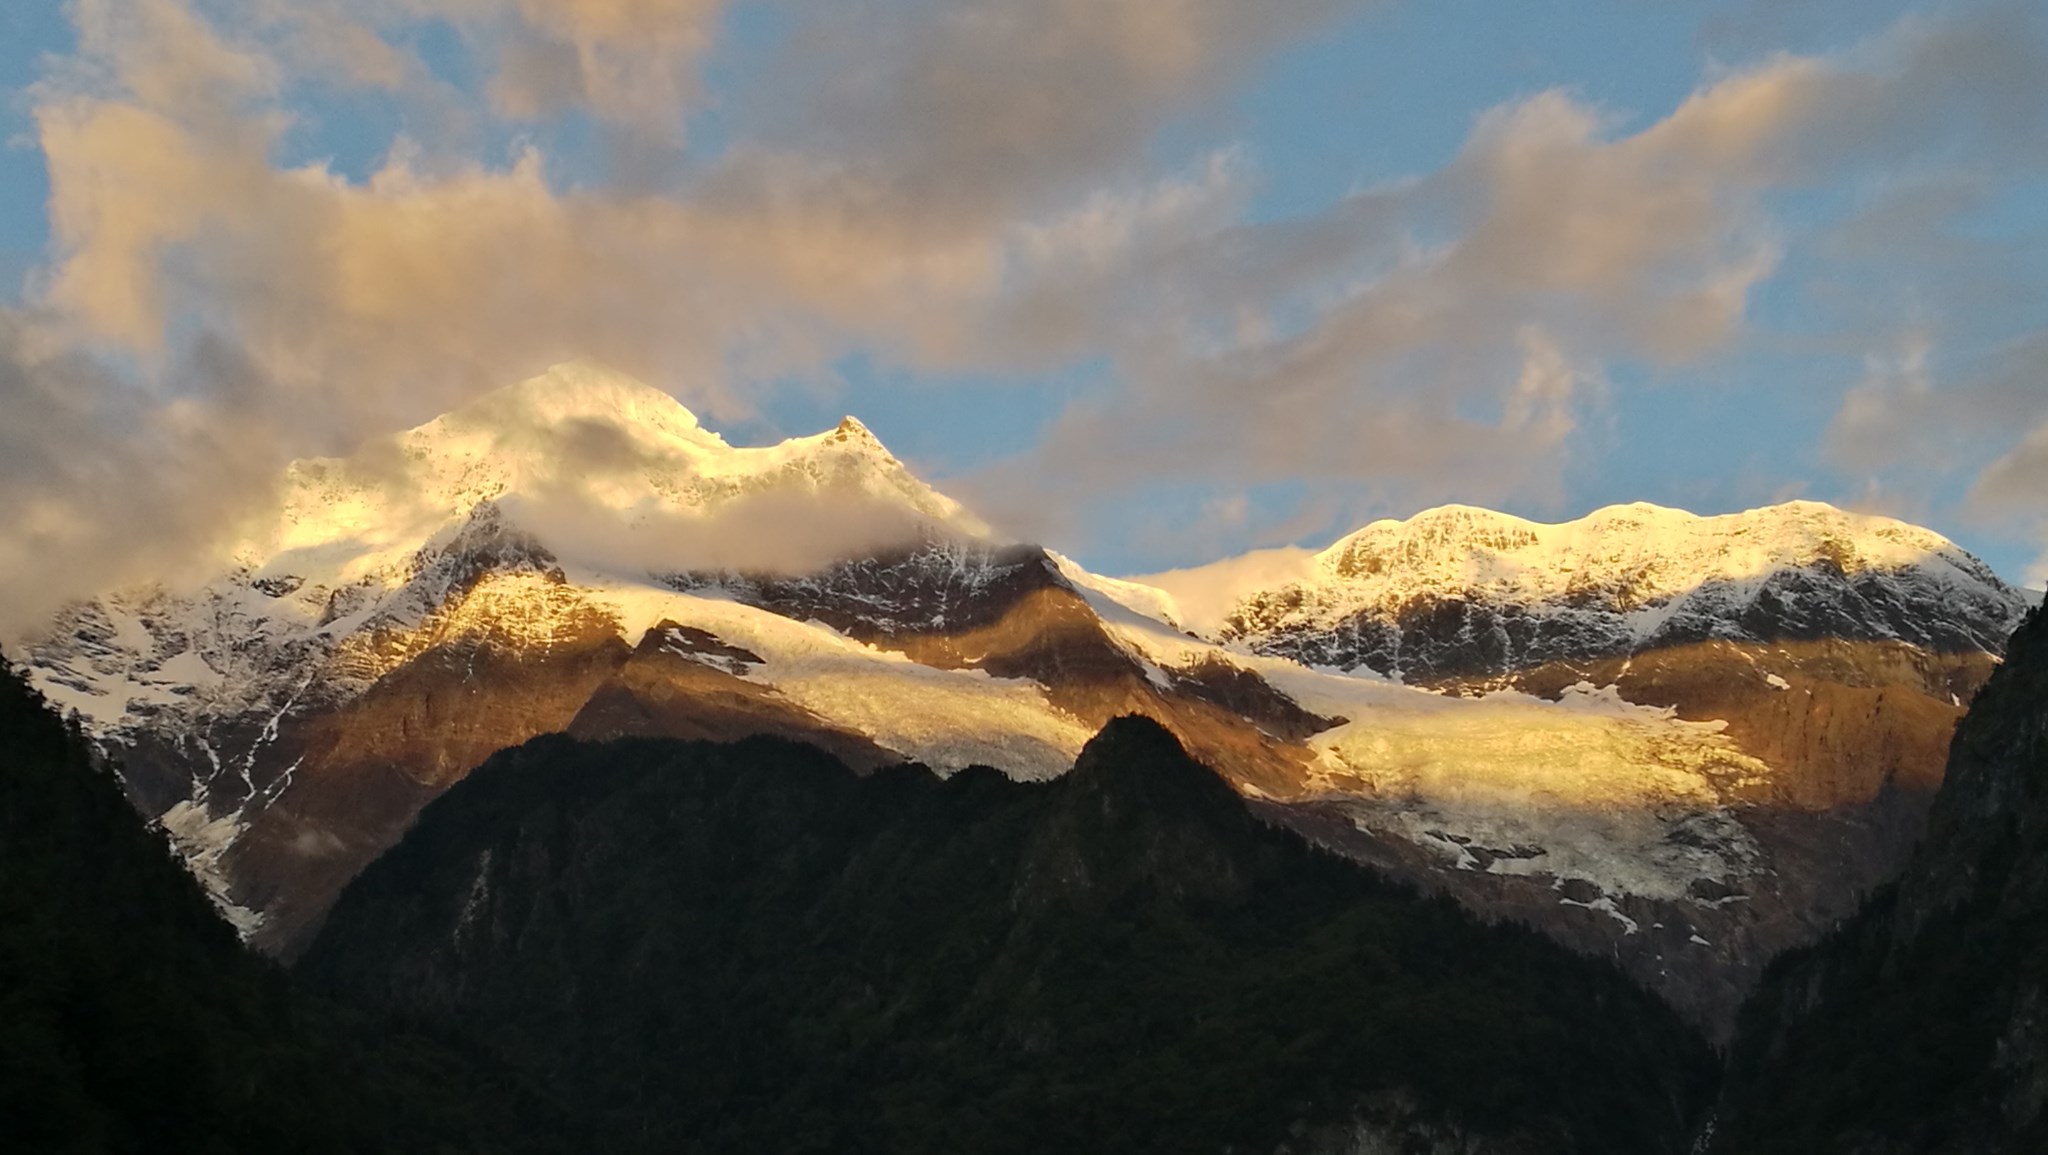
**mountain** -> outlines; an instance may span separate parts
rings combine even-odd
[[[1101,726],[1126,713],[1151,716],[1235,784],[1266,818],[1492,916],[1530,923],[1584,953],[1612,958],[1720,1039],[1767,957],[1815,938],[1893,872],[1923,825],[1951,726],[1991,668],[2024,599],[1937,534],[1803,503],[1713,519],[1636,507],[1553,528],[1463,509],[1375,525],[1323,554],[1258,555],[1203,574],[1112,580],[1031,544],[1008,542],[920,479],[857,422],[763,448],[730,447],[666,394],[591,365],[565,365],[341,459],[300,462],[283,476],[276,516],[252,526],[200,586],[119,591],[75,605],[19,648],[38,689],[79,718],[120,767],[129,797],[168,834],[252,944],[286,959],[305,948],[346,882],[395,843],[422,808],[496,751],[547,733],[730,740],[765,734],[815,743],[863,772],[915,760],[945,775],[979,763],[1024,780],[1060,776]],[[1386,627],[1402,659],[1379,670],[1355,641]]]
[[[1242,650],[1470,697],[1513,691],[1562,702],[1594,690],[1613,701],[1715,729],[1725,748],[1675,759],[1633,751],[1616,774],[1586,775],[1578,745],[1534,740],[1512,756],[1419,773],[1379,750],[1388,740],[1370,728],[1349,741],[1342,730],[1316,738],[1363,787],[1344,780],[1287,817],[1321,810],[1320,838],[1366,859],[1396,864],[1419,848],[1454,860],[1436,881],[1478,910],[1527,919],[1559,889],[1567,900],[1619,919],[1619,938],[1559,925],[1567,940],[1617,958],[1724,1029],[1762,961],[1847,917],[1859,897],[1896,874],[1924,827],[1952,729],[2030,602],[1972,556],[1928,530],[1809,502],[1797,502],[1713,518],[1642,504],[1606,508],[1576,522],[1548,525],[1457,506],[1370,525],[1320,552],[1275,551],[1149,578],[1151,612]]]
[[[2037,612],[2013,639],[2006,663],[1991,678],[1957,732],[1928,833],[1901,877],[1825,940],[1777,961],[1743,1014],[1712,1152],[1987,1153],[2036,1152],[2048,1147],[2048,891],[2048,615]]]
[[[1611,969],[1518,928],[1487,925],[1255,820],[1239,797],[1151,720],[1124,717],[1088,744],[1070,773],[1047,783],[1018,783],[984,767],[942,779],[914,765],[863,777],[817,749],[762,737],[730,746],[632,738],[594,745],[551,736],[498,755],[427,807],[403,841],[350,885],[298,970],[342,995],[477,1038],[494,1056],[547,1083],[606,1150],[985,1152],[1373,1151],[1651,1154],[1682,1151],[1714,1078],[1711,1055],[1672,1012]]]
[[[864,650],[831,631],[787,621],[767,652],[799,659],[810,679],[768,694],[705,653],[700,667],[665,632],[640,645],[670,603],[708,608],[713,618],[745,611],[715,583],[734,566],[800,568],[889,545],[971,539],[985,530],[954,503],[923,486],[857,422],[764,449],[731,448],[665,394],[585,365],[567,365],[343,459],[300,462],[287,471],[275,522],[251,527],[215,579],[197,590],[134,589],[75,606],[25,650],[39,687],[62,707],[77,710],[122,762],[126,785],[146,815],[158,817],[243,931],[274,950],[299,942],[344,881],[391,842],[423,802],[498,748],[570,726],[593,695],[652,667],[714,687],[689,724],[708,736],[790,731],[829,742],[867,764],[896,760],[837,719],[819,717],[806,703],[848,691],[833,666]],[[921,696],[946,704],[1004,697],[1003,690],[951,680]],[[1048,724],[1059,745],[1041,764],[1070,756],[1086,733]],[[855,698],[842,714],[875,706]]]
[[[1288,656],[1309,665],[1364,668],[1409,682],[1436,684],[1511,674],[1555,663],[1583,663],[1705,642],[1897,641],[1936,653],[1997,653],[2026,602],[1978,560],[1935,533],[1888,518],[1850,513],[1817,502],[1794,502],[1711,518],[1643,503],[1603,508],[1578,521],[1549,525],[1461,505],[1431,510],[1404,521],[1376,521],[1319,553],[1277,551],[1146,579],[1168,595],[1165,612],[1259,652]]]
[[[0,879],[0,1112],[11,1149],[40,1152],[537,1151],[562,1123],[533,1088],[432,1039],[304,994],[277,969],[245,951],[156,835],[148,831],[82,736],[64,724],[4,661],[0,666]]]

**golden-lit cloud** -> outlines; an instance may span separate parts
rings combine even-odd
[[[903,113],[891,124],[859,127],[857,149],[764,137],[679,180],[652,187],[569,180],[537,145],[502,160],[432,151],[401,136],[366,177],[351,180],[322,161],[289,163],[295,78],[400,91],[432,82],[401,30],[424,18],[448,22],[489,62],[495,111],[517,119],[574,110],[627,125],[651,148],[676,135],[697,99],[697,69],[717,30],[720,4],[629,0],[499,3],[486,0],[82,0],[78,56],[55,64],[33,100],[50,187],[53,259],[37,276],[35,333],[62,357],[8,350],[9,419],[45,452],[17,457],[0,486],[41,515],[10,540],[0,600],[14,605],[166,570],[166,551],[220,538],[218,519],[262,492],[287,457],[344,450],[365,436],[422,419],[554,361],[590,356],[659,382],[716,419],[750,414],[757,390],[817,376],[852,348],[927,367],[1045,364],[1086,353],[1094,319],[1044,307],[1043,285],[1089,277],[1227,221],[1238,173],[1224,156],[1163,176],[1127,163],[1158,118],[1307,21],[1289,16],[1232,45],[1245,23],[1222,4],[1189,4],[1184,22],[1157,26],[1166,9],[1132,4],[964,7],[926,33],[918,4],[878,8],[921,63],[862,95],[870,110]],[[991,153],[932,90],[951,53],[968,62],[983,104],[1058,105],[1034,128],[1042,157],[1020,138]],[[1032,65],[991,70],[1021,27],[1036,35],[1039,66],[1067,46],[1087,56],[1088,90],[1044,94]],[[132,519],[80,516],[108,492],[51,463],[94,453],[110,475],[130,471]],[[904,172],[867,163],[866,148],[973,175],[975,183],[918,193]],[[71,420],[68,397],[90,394],[94,420]],[[234,453],[208,453],[207,437],[232,431]],[[1040,301],[1013,325],[1016,300]]]
[[[238,382],[230,371],[204,372],[220,403],[209,404],[142,387],[76,350],[65,328],[46,313],[0,308],[0,481],[0,502],[9,510],[5,532],[0,532],[0,637],[38,623],[71,596],[152,580],[171,582],[202,575],[193,567],[207,562],[206,547],[223,543],[234,521],[270,501],[274,477],[273,434],[266,421],[234,403]],[[224,371],[201,354],[192,368]]]
[[[746,417],[770,389],[817,386],[852,351],[910,371],[1025,373],[1100,363],[1110,382],[1073,405],[1029,453],[963,483],[1019,532],[1058,533],[1042,513],[1164,480],[1325,482],[1383,504],[1552,497],[1601,399],[1610,362],[1693,366],[1741,344],[1750,296],[1786,260],[1773,195],[1923,163],[1963,166],[2040,153],[2048,58],[2036,25],[2001,8],[1901,26],[1867,44],[1828,55],[1778,56],[1713,79],[1643,127],[1569,92],[1540,92],[1482,114],[1450,161],[1288,220],[1250,217],[1257,163],[1227,141],[1160,157],[1158,135],[1245,80],[1276,52],[1364,5],[1334,0],[1275,6],[1224,0],[881,0],[774,8],[788,27],[761,77],[707,95],[705,73],[733,16],[721,0],[76,0],[77,47],[30,94],[49,182],[53,249],[0,354],[21,454],[0,485],[41,527],[1,543],[0,603],[47,582],[34,561],[76,555],[81,576],[155,572],[172,544],[209,540],[208,521],[262,489],[280,462],[418,421],[561,359],[595,357],[662,385],[715,421]],[[319,97],[373,90],[402,125],[370,165],[309,160],[302,131]],[[1953,390],[1873,381],[1837,422],[1843,457],[1882,454],[1899,412],[1945,405]],[[134,517],[62,530],[66,487],[101,495],[60,461],[90,459],[175,480],[137,487]],[[421,48],[423,29],[450,32],[482,76],[465,94]],[[554,154],[545,125],[589,122],[614,166]],[[716,108],[720,143],[693,152],[693,119]]]
[[[2011,450],[1992,461],[1979,475],[1969,495],[1969,503],[1980,515],[1996,518],[2016,518],[2028,521],[2043,549],[2022,579],[2036,590],[2048,585],[2048,420],[2036,426]]]
[[[357,434],[568,357],[596,357],[668,383],[715,418],[746,414],[748,390],[764,379],[813,373],[852,345],[873,347],[916,365],[1040,362],[1085,353],[1084,317],[1058,315],[1038,286],[1123,262],[1150,237],[1215,229],[1232,197],[1233,170],[1219,160],[1192,174],[1081,185],[1032,214],[984,209],[968,228],[905,188],[878,196],[874,170],[845,156],[765,147],[742,149],[690,187],[651,191],[559,183],[546,156],[530,146],[505,166],[431,156],[401,137],[377,172],[355,183],[318,164],[289,168],[272,163],[290,121],[262,100],[267,70],[169,0],[147,2],[172,34],[86,42],[112,82],[48,86],[38,110],[58,246],[47,298],[90,334],[141,355],[160,355],[167,332],[196,323],[235,341],[313,424]],[[1096,120],[1150,116],[1225,47],[1219,6],[1192,5],[1187,26],[1161,46],[1129,5],[1080,5],[1062,11],[1070,40],[1112,33],[1108,59],[1088,67],[1097,87],[1047,124],[1043,144],[1058,153],[1061,132],[1097,133]],[[470,22],[507,13],[570,38],[660,44],[664,27],[679,37],[665,57],[700,54],[692,28],[716,6],[621,2],[510,6],[473,0],[406,0],[412,9]],[[166,71],[157,58],[190,44],[196,76],[241,75],[229,100],[196,83],[131,83]],[[930,153],[930,166],[971,168],[989,158],[952,156],[915,117],[881,134]],[[999,4],[1007,19],[943,38],[972,59],[995,52],[1017,15]],[[1040,180],[1041,162],[1020,152],[977,177],[993,185]],[[1028,69],[995,84],[1011,99],[1030,103]]]

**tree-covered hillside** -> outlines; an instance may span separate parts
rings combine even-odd
[[[1959,726],[1927,837],[1902,875],[1827,940],[1778,960],[1745,1010],[1717,1123],[1715,1151],[1739,1155],[2024,1155],[2048,1150],[2048,614],[2037,610],[2013,638],[2007,656]]]
[[[97,765],[83,739],[0,662],[0,1144],[22,1152],[250,1152],[470,1152],[534,1150],[558,1124],[541,1100],[434,1040],[300,994],[280,971],[244,950],[158,834],[145,829],[109,770]]]
[[[1427,900],[1254,820],[1237,796],[1148,720],[1121,719],[1097,738],[1068,777],[1031,786],[972,769],[943,782],[916,766],[859,778],[817,749],[764,738],[727,746],[634,739],[595,746],[549,737],[501,754],[428,808],[413,831],[349,889],[301,968],[344,996],[461,1031],[562,1097],[603,1148],[719,1152],[1142,1152],[1339,1150],[1343,1135],[1393,1139],[1421,1152],[1680,1152],[1714,1079],[1709,1053],[1669,1010],[1608,967],[1570,954],[1530,931],[1480,924],[1446,901]]]

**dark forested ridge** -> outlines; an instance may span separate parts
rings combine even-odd
[[[770,738],[725,745],[638,738],[595,745],[552,736],[504,752],[425,811],[416,830],[354,883],[296,976],[245,951],[78,734],[0,665],[0,1130],[11,1149],[50,1151],[1354,1152],[1388,1150],[1442,1155],[1685,1152],[1715,1090],[1712,1057],[1668,1009],[1609,969],[1515,927],[1489,926],[1256,821],[1235,794],[1149,721],[1114,722],[1062,780],[1026,785],[979,767],[943,781],[916,766],[861,777],[818,748]],[[2048,1146],[2048,619],[2035,613],[1958,732],[1928,838],[1905,875],[1819,946],[1781,959],[1746,1011],[1713,1115],[1713,1153],[2016,1154]]]
[[[1779,960],[1744,1013],[1716,1129],[1715,1151],[1739,1155],[1858,1153],[1862,1155],[2016,1155],[2048,1151],[2048,614],[2037,610],[2013,638],[2005,662],[1980,692],[1958,730],[1926,839],[1902,876],[1827,940]]]
[[[436,1042],[302,995],[272,965],[246,952],[160,838],[143,826],[110,772],[96,765],[86,743],[0,661],[0,1145],[21,1152],[371,1152],[528,1150],[555,1124],[543,1105]]]
[[[1123,718],[1093,741],[1070,776],[1029,786],[977,768],[943,781],[914,766],[860,778],[817,749],[769,738],[724,745],[639,739],[595,745],[547,737],[501,754],[428,808],[411,834],[351,885],[300,970],[344,996],[459,1029],[560,1095],[606,1149],[756,1152],[1336,1151],[1366,1136],[1421,1152],[1682,1152],[1714,1078],[1709,1053],[1671,1012],[1610,968],[1572,955],[1530,931],[1481,924],[1445,900],[1427,900],[1254,820],[1234,793],[1150,721]]]
[[[82,740],[10,672],[0,674],[0,1117],[11,1147],[39,1151],[1194,1151],[1683,1152],[1715,1088],[1713,1060],[1666,1008],[1610,970],[1514,927],[1488,926],[1256,821],[1235,794],[1149,721],[1120,719],[1056,782],[1024,785],[982,768],[943,781],[915,766],[859,777],[823,750],[789,741],[539,740],[503,753],[425,812],[417,829],[355,884],[297,976],[243,949]],[[1747,1010],[1714,1111],[1713,1153],[2006,1154],[2048,1150],[2048,616],[2034,615],[1958,732],[1929,835],[1906,874],[1822,944],[1780,960]]]

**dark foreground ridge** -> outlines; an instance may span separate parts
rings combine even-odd
[[[724,1152],[1373,1151],[1649,1154],[1684,1151],[1714,1082],[1711,1055],[1671,1011],[1604,964],[1579,958],[1526,929],[1483,925],[1448,901],[1427,899],[1254,820],[1237,796],[1151,721],[1119,718],[1088,746],[1071,776],[1025,785],[978,767],[943,781],[915,766],[860,777],[812,747],[766,737],[728,745],[637,738],[591,745],[553,736],[501,753],[426,809],[411,834],[349,887],[300,970],[327,990],[467,1037],[568,1104],[595,1149]]]
[[[299,993],[273,965],[245,951],[159,837],[143,826],[111,773],[96,764],[85,741],[0,661],[0,1137],[7,1149],[26,1152],[477,1152],[542,1150],[558,1122],[527,1085],[494,1076],[442,1043]]]
[[[1775,964],[1745,1013],[1716,1130],[1715,1152],[1988,1155],[2048,1152],[2048,614],[2037,610],[2013,637],[2007,656],[1958,728],[1926,838],[1903,875],[1832,936]]]

